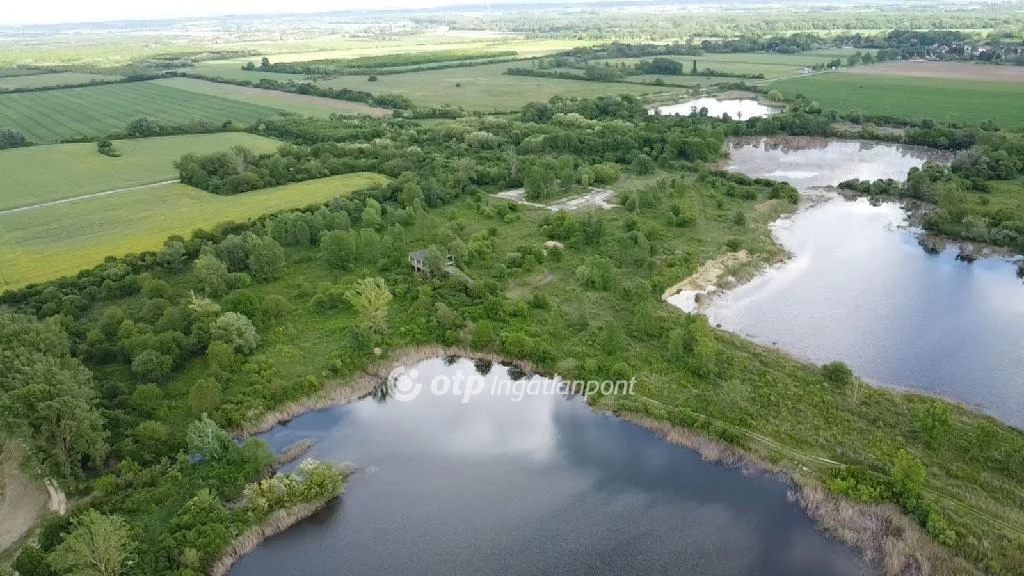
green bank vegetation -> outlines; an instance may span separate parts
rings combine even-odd
[[[945,401],[866,386],[841,365],[811,366],[713,328],[703,316],[688,316],[661,301],[662,292],[716,255],[742,250],[763,263],[781,258],[767,225],[794,204],[791,186],[708,170],[721,156],[724,136],[741,125],[700,117],[654,118],[629,97],[530,105],[516,118],[472,118],[423,126],[404,120],[288,118],[267,122],[266,133],[296,143],[264,158],[242,158],[264,186],[302,178],[287,167],[300,167],[306,176],[360,170],[389,175],[373,187],[318,205],[170,239],[158,250],[112,260],[70,278],[8,292],[1,298],[0,345],[14,353],[0,356],[0,404],[7,433],[27,443],[35,460],[78,496],[92,495],[68,520],[51,520],[17,560],[22,575],[34,576],[61,564],[61,548],[94,513],[122,518],[132,536],[135,570],[153,575],[205,570],[260,519],[243,513],[257,502],[249,486],[266,474],[269,456],[261,442],[227,443],[220,429],[242,429],[276,407],[350,381],[384,356],[414,346],[441,343],[521,359],[573,379],[639,379],[642,398],[593,398],[599,406],[672,422],[761,455],[789,471],[859,502],[893,502],[961,559],[928,549],[896,545],[885,553],[886,571],[895,575],[927,564],[935,574],[965,574],[965,562],[992,574],[1022,574],[1024,433]],[[617,182],[619,208],[555,214],[494,198],[489,192],[525,184],[549,191],[581,185],[610,162],[630,178]],[[190,175],[207,185],[237,177],[211,155],[190,159]],[[418,274],[407,263],[407,252],[425,248],[436,272],[449,254],[464,274]],[[814,122],[785,115],[742,128],[801,131]],[[259,190],[215,199],[238,203],[265,191]],[[793,452],[818,458],[808,465]]]
[[[930,164],[910,172],[905,183],[886,180],[866,181],[852,180],[841,183],[840,187],[856,193],[877,197],[892,197],[923,201],[929,208],[921,219],[925,229],[957,239],[996,245],[1010,249],[1017,253],[1024,253],[1024,138],[1020,134],[1001,132],[980,132],[978,142],[970,151],[962,153],[948,166]]]

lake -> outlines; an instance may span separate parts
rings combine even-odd
[[[671,105],[661,106],[656,109],[656,113],[662,115],[688,115],[703,108],[707,108],[708,116],[719,117],[727,113],[732,119],[741,120],[752,118],[769,116],[778,112],[778,109],[767,106],[754,99],[721,99],[710,97],[705,97]]]
[[[668,443],[646,429],[590,409],[582,399],[551,394],[522,397],[485,393],[463,404],[461,396],[428,394],[426,390],[411,400],[380,403],[370,399],[298,417],[263,436],[278,451],[305,437],[317,442],[309,455],[324,460],[355,463],[359,468],[341,499],[319,514],[263,544],[236,564],[232,576],[335,576],[340,573],[361,575],[508,574],[616,575],[638,574],[722,576],[847,575],[864,574],[856,553],[823,535],[797,505],[788,501],[786,483],[705,462],[694,452]],[[440,375],[488,373],[489,381],[509,379],[509,370],[501,365],[434,359],[416,365],[422,379]]]
[[[972,263],[959,262],[955,245],[938,254],[927,254],[917,243],[914,230],[908,228],[905,212],[893,202],[874,207],[865,200],[849,201],[817,189],[848,179],[904,178],[910,168],[943,156],[927,149],[887,144],[788,138],[779,140],[740,140],[731,143],[728,170],[790,182],[809,198],[798,214],[778,221],[774,227],[775,237],[793,256],[753,281],[714,299],[707,313],[712,322],[760,342],[775,345],[802,358],[821,363],[837,359],[846,362],[859,375],[879,384],[915,389],[972,404],[1016,427],[1024,427],[1024,290],[1012,263],[1000,258],[981,259]]]

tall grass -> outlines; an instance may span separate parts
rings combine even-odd
[[[924,530],[893,504],[863,504],[832,492],[819,482],[799,474],[793,469],[784,470],[749,453],[694,431],[641,415],[622,413],[619,417],[656,433],[668,442],[694,450],[703,460],[737,468],[747,474],[758,473],[765,474],[792,484],[787,497],[799,504],[812,520],[835,539],[858,550],[867,565],[880,568],[885,576],[961,576],[978,572],[927,535]]]
[[[233,541],[223,555],[210,569],[209,576],[225,576],[236,562],[243,556],[254,550],[257,546],[267,539],[282,532],[326,508],[336,497],[332,497],[318,502],[306,503],[271,513],[263,522],[247,531]]]

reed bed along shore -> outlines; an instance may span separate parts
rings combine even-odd
[[[339,496],[333,496],[318,502],[306,503],[273,512],[260,524],[252,528],[234,540],[218,561],[214,563],[209,572],[210,576],[225,576],[236,562],[243,556],[251,552],[265,540],[284,531],[324,509]]]
[[[927,535],[922,528],[893,504],[863,504],[832,492],[818,481],[799,474],[796,470],[783,468],[763,460],[748,452],[688,429],[680,427],[646,416],[623,412],[615,414],[620,418],[654,432],[669,442],[695,451],[706,461],[740,469],[745,474],[765,474],[789,484],[788,499],[796,502],[820,528],[838,541],[858,550],[866,564],[887,576],[962,576],[978,572]]]
[[[278,454],[277,453],[274,469],[277,470],[297,460],[307,453],[313,447],[314,443],[311,439],[305,438],[287,447]]]

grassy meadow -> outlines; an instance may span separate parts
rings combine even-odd
[[[598,42],[590,41],[547,39],[535,39],[525,40],[495,35],[462,37],[451,35],[438,35],[424,34],[383,41],[376,39],[342,39],[321,49],[300,51],[282,51],[283,45],[267,53],[271,62],[297,62],[332,59],[342,59],[408,53],[432,52],[450,50],[502,51],[507,50],[515,51],[519,57],[525,58],[545,55],[575,47],[591,45]],[[205,64],[230,63],[240,66],[248,61],[259,62],[259,57],[249,58],[241,57],[228,60],[210,61]]]
[[[51,201],[176,179],[178,174],[171,164],[185,153],[209,154],[238,145],[245,146],[258,153],[272,152],[278,145],[278,141],[251,134],[231,132],[211,134],[177,136],[115,141],[114,145],[121,157],[111,157],[100,154],[93,143],[46,145],[0,151],[0,211]]]
[[[106,81],[117,80],[121,76],[74,72],[59,72],[61,73],[25,75],[10,77],[0,77],[0,90],[25,89],[84,84],[94,81]]]
[[[53,143],[69,138],[102,136],[125,126],[129,121],[142,116],[149,116],[165,123],[180,124],[199,119],[217,122],[232,121],[246,123],[280,114],[280,109],[182,90],[150,82],[131,83],[27,93],[0,94],[0,126],[19,129],[31,140],[41,143]]]
[[[752,53],[707,54],[700,56],[670,56],[666,58],[682,62],[685,72],[690,72],[692,63],[696,61],[699,70],[710,69],[721,72],[736,74],[763,74],[767,80],[777,79],[800,74],[802,69],[837,58],[844,59],[855,51],[849,50],[833,49],[805,52],[796,54]],[[632,64],[651,58],[624,58],[594,61],[598,64],[610,63],[615,64],[622,62]],[[678,83],[688,83],[695,79],[690,77],[666,76],[662,78],[667,82],[671,79]],[[714,77],[705,79],[718,83],[733,81],[729,78]]]
[[[159,248],[168,236],[176,234],[187,236],[196,228],[207,228],[227,220],[240,221],[263,214],[325,201],[385,181],[384,176],[367,172],[332,177],[255,191],[236,196],[219,196],[184,185],[174,184],[15,213],[0,214],[0,291],[75,273],[80,270],[101,263],[106,256],[140,252]]]
[[[977,124],[991,119],[1003,127],[1024,127],[1024,106],[1020,106],[1024,83],[857,75],[840,73],[827,73],[809,77],[787,79],[769,84],[772,88],[786,95],[803,94],[826,109],[834,109],[844,112],[861,112],[867,114],[883,114],[917,119],[928,118],[938,121],[951,121]]]
[[[390,114],[388,110],[356,102],[256,88],[219,83],[193,78],[178,78],[158,79],[154,83],[194,93],[226,98],[255,105],[272,107],[303,115],[328,116],[332,114],[365,114],[380,116]],[[286,75],[292,80],[297,78],[293,75]]]
[[[415,104],[423,106],[438,106],[448,104],[482,112],[508,111],[534,101],[546,101],[557,95],[568,97],[595,97],[603,95],[634,94],[671,91],[671,88],[658,88],[638,85],[504,75],[504,71],[516,65],[508,62],[471,67],[455,68],[380,76],[377,82],[369,82],[364,76],[348,76],[318,82],[322,86],[368,91],[374,93],[396,93],[409,97]]]

